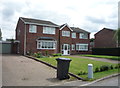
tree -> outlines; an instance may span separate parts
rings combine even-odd
[[[0,40],[2,40],[2,33],[0,28]]]
[[[120,47],[120,29],[119,27],[117,31],[116,29],[115,38],[116,38],[118,47]]]

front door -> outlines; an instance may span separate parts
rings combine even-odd
[[[70,55],[70,45],[68,44],[63,44],[62,54],[65,55]]]

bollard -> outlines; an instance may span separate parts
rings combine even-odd
[[[93,78],[93,65],[92,64],[88,64],[88,78]]]

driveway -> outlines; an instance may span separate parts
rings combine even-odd
[[[57,79],[56,78],[56,70],[54,70],[54,69],[47,66],[41,63],[28,58],[23,56],[17,55],[3,55],[2,58],[2,69],[3,67],[2,72],[2,86],[47,86],[51,85],[60,84],[65,82],[69,80],[65,80],[61,81]]]

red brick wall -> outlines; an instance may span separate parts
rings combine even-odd
[[[79,33],[76,33],[76,38],[72,38],[72,44],[75,44],[76,46],[76,43],[83,43],[88,44],[89,47],[90,45],[90,34],[88,34],[88,39],[80,39],[79,37]],[[72,50],[72,54],[85,54],[86,52],[86,55],[89,51],[90,50],[86,51],[82,51]],[[76,47],[75,48],[76,50]],[[89,49],[89,48],[88,47],[88,49]]]
[[[115,32],[111,30],[105,29],[102,30],[95,34],[95,48],[111,48],[116,47],[116,43],[114,38],[114,34]]]
[[[75,51],[74,49],[73,51],[71,45],[74,44],[76,46],[76,42],[77,43],[85,43],[89,44],[90,47],[90,41],[89,37],[90,39],[90,34],[88,34],[88,39],[80,39],[79,37],[79,33],[76,33],[76,38],[72,38],[72,33],[74,32],[71,31],[70,30],[67,26],[63,28],[60,32],[60,52],[62,52],[61,49],[62,44],[70,44],[70,54],[84,54],[82,53],[86,54],[84,53],[89,53],[89,51],[76,51],[76,47],[75,47]],[[71,37],[68,37],[62,36],[62,32],[63,30],[66,31],[70,31],[70,36]]]
[[[25,27],[24,23],[20,20],[19,19],[16,29],[16,40],[19,40],[20,42],[19,46],[19,50],[20,54],[24,54],[24,35]],[[20,34],[18,34],[18,33],[20,29]]]
[[[57,27],[56,30],[56,34],[43,34],[43,26],[38,26],[37,24],[37,33],[29,33],[29,25],[26,26],[27,31],[27,35],[26,44],[26,51],[39,52],[43,52],[44,54],[47,50],[49,54],[56,53],[60,52],[59,51],[59,48],[58,50],[59,47],[58,45],[59,41],[58,43],[59,35],[58,37],[59,33],[59,29]],[[55,50],[41,49],[37,49],[37,41],[36,41],[38,37],[52,37],[56,39],[57,43],[57,48]]]

